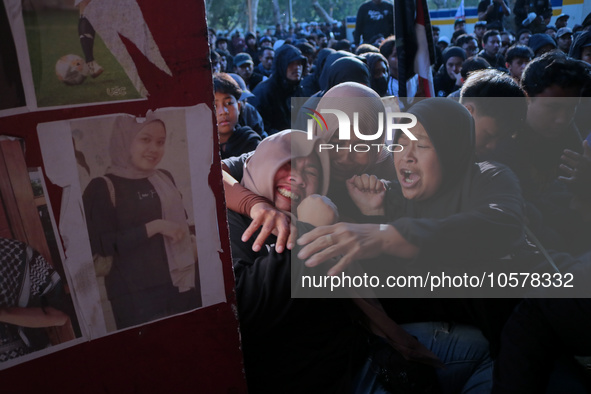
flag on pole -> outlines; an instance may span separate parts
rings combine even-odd
[[[465,19],[465,15],[464,0],[461,0],[460,6],[459,7],[456,13],[455,17],[456,21],[458,19]]]
[[[396,43],[399,73],[399,97],[407,97],[406,82],[417,74],[419,79],[419,90],[423,90],[425,97],[434,97],[434,90],[431,66],[434,62],[435,55],[431,23],[426,0],[396,0],[395,5],[395,23]]]

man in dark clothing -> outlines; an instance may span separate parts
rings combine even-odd
[[[248,90],[254,90],[257,84],[263,80],[263,76],[255,72],[254,71],[254,63],[252,59],[249,54],[242,52],[244,53],[238,53],[234,58],[234,72],[241,76],[245,83]]]
[[[259,50],[257,55],[259,60],[259,62],[256,68],[256,72],[266,77],[270,77],[272,70],[272,66],[275,52],[274,52],[273,48],[269,47],[264,47]]]
[[[481,0],[478,5],[478,19],[481,21],[486,21],[487,23],[491,23],[498,22],[502,26],[503,16],[509,16],[511,13],[507,0]]]
[[[254,62],[255,67],[257,67],[259,63],[259,49],[258,49],[256,36],[251,32],[248,32],[245,37],[246,49],[243,51],[250,55]]]
[[[465,34],[461,34],[456,41],[456,46],[460,47],[466,51],[467,58],[473,57],[477,54],[478,50],[478,43],[475,37],[471,35]]]
[[[500,33],[495,30],[490,30],[485,33],[482,40],[483,48],[478,54],[478,56],[484,58],[492,67],[505,72],[508,70],[505,67],[505,60],[503,56],[499,54],[501,43]]]
[[[267,47],[273,47],[273,42],[270,36],[264,35],[266,36],[261,37],[259,41],[259,46],[260,48]]]
[[[274,36],[277,40],[283,39],[283,40],[287,38],[287,33],[283,30],[283,26],[280,24],[276,24],[276,28]]]
[[[521,128],[527,111],[524,92],[510,76],[495,69],[489,69],[471,73],[466,79],[460,93],[460,102],[471,112],[475,125],[475,151],[480,160],[495,149],[499,141],[509,137],[517,129]],[[481,60],[483,58],[474,58]]]
[[[531,61],[523,72],[521,83],[529,98],[526,122],[525,126],[515,130],[514,138],[502,141],[489,159],[508,165],[518,177],[527,206],[527,213],[531,230],[546,248],[566,252],[576,256],[589,251],[589,240],[591,236],[591,227],[578,210],[572,208],[571,203],[574,197],[584,199],[589,198],[575,188],[575,184],[566,177],[561,177],[565,182],[559,181],[559,174],[573,175],[565,170],[576,171],[576,163],[569,163],[570,169],[562,162],[566,149],[581,154],[583,150],[581,135],[574,121],[582,90],[589,84],[589,78],[582,63],[570,58],[558,51],[553,51]]]
[[[565,27],[558,30],[556,37],[557,44],[558,48],[566,54],[568,54],[572,45],[572,40],[573,34],[571,28]]]
[[[460,30],[465,30],[465,28],[466,22],[464,18],[459,18],[455,20],[454,25],[454,32]]]
[[[481,48],[482,50],[483,42],[483,38],[484,34],[486,31],[486,27],[487,23],[484,21],[479,21],[475,23],[474,27],[473,34],[476,38],[478,42],[479,48]]]
[[[515,24],[517,29],[527,28],[534,33],[543,33],[546,29],[546,27],[549,23],[552,16],[552,6],[550,0],[517,0],[513,10],[515,17]],[[530,20],[530,14],[534,18]]]
[[[373,37],[379,34],[388,37],[394,34],[394,15],[393,4],[389,2],[380,0],[371,0],[364,3],[359,7],[356,19],[356,25],[354,33],[356,47],[362,42],[368,42]]]
[[[509,48],[507,52],[506,59],[506,66],[508,70],[510,76],[516,80],[516,82],[520,82],[524,70],[528,63],[533,59],[534,55],[532,50],[528,46],[517,44]]]
[[[265,129],[269,135],[290,128],[291,124],[291,97],[297,96],[301,95],[301,82],[304,68],[307,64],[307,59],[301,53],[299,49],[289,44],[285,44],[276,51],[272,74],[268,79],[258,84],[252,93],[256,96],[248,100],[255,106],[263,118],[265,125]]]
[[[555,25],[556,29],[561,29],[559,28],[567,27],[570,16],[567,14],[561,14],[556,18]]]

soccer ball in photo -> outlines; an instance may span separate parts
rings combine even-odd
[[[85,61],[79,56],[72,54],[68,54],[59,59],[56,64],[56,74],[59,80],[68,85],[78,85],[84,82],[88,73],[88,67]]]

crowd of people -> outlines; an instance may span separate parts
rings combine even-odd
[[[408,98],[398,97],[399,88],[396,37],[374,30],[356,33],[354,43],[334,33],[338,26],[308,24],[307,29],[293,28],[225,38],[210,30],[211,59],[214,72],[215,107],[218,127],[247,384],[252,392],[417,393],[501,393],[588,392],[591,381],[581,357],[591,356],[591,303],[588,298],[424,298],[394,299],[383,293],[346,294],[337,299],[291,297],[299,273],[331,275],[376,270],[390,274],[407,273],[424,266],[462,272],[512,266],[511,272],[572,272],[576,291],[583,290],[591,272],[591,147],[586,140],[591,131],[589,96],[591,85],[591,15],[576,33],[566,26],[541,30],[534,18],[517,33],[502,30],[502,19],[511,14],[506,2],[496,0],[478,10],[481,20],[469,34],[460,19],[452,40],[445,40],[434,27],[435,63],[432,68],[436,97],[430,98],[416,76],[405,81]],[[418,122],[409,128],[416,140],[399,131],[390,142],[384,134],[371,143],[395,143],[403,149],[358,151],[350,148],[379,129],[377,114],[385,112],[384,98],[393,96]],[[323,122],[304,123],[297,96],[307,98],[302,108],[315,111],[338,110],[357,122],[349,141],[341,141],[338,117],[325,114]],[[372,0],[366,3],[377,22],[390,12],[386,2]],[[345,149],[320,150],[320,144],[341,144]],[[315,137],[306,138],[310,126]]]

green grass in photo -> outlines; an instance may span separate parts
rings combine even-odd
[[[79,85],[67,85],[58,79],[55,69],[56,62],[64,55],[73,54],[84,58],[80,44],[78,32],[78,21],[79,15],[77,10],[53,10],[37,12],[25,12],[23,15],[38,107],[57,106],[134,99],[141,98],[121,66],[105,45],[98,34],[94,38],[94,58],[104,69],[103,73],[95,79],[89,76]]]

